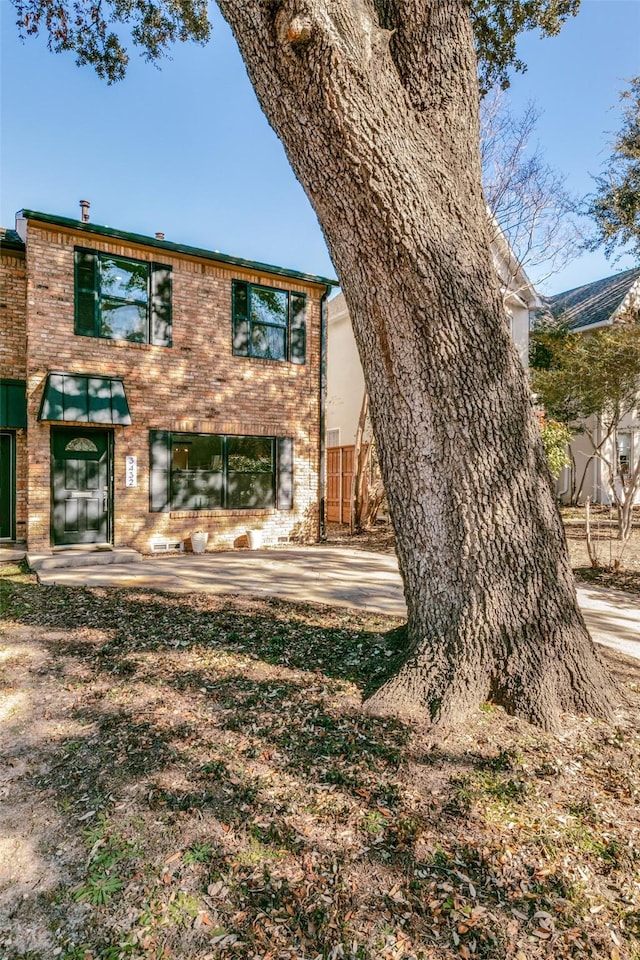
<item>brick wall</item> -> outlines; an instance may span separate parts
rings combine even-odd
[[[123,377],[133,425],[114,428],[114,543],[146,550],[154,533],[183,538],[196,528],[210,531],[209,548],[232,546],[249,526],[262,528],[265,543],[276,543],[281,539],[315,537],[317,523],[319,415],[320,298],[325,288],[293,279],[254,272],[183,255],[41,225],[28,222],[27,279],[29,462],[29,547],[33,551],[50,547],[50,424],[36,421],[48,371]],[[149,429],[193,432],[294,437],[295,510],[215,511],[192,513],[149,513]],[[74,249],[76,245],[127,257],[172,265],[173,344],[171,348],[74,335]],[[307,293],[307,364],[299,365],[232,356],[231,348],[231,285],[234,278]],[[137,456],[138,486],[125,487],[125,457]]]
[[[26,373],[26,324],[25,293],[26,269],[24,253],[3,248],[0,257],[0,378],[25,379]]]
[[[10,249],[2,248],[0,255],[0,378],[24,380],[26,376],[26,266],[24,253]],[[16,535],[19,540],[24,539],[26,534],[27,486],[26,432],[22,430],[12,431],[16,439]]]

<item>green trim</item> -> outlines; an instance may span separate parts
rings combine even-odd
[[[288,511],[293,509],[294,501],[294,470],[293,437],[277,437],[276,490],[276,505],[278,510]]]
[[[22,380],[0,378],[0,428],[26,429],[27,421],[26,381]]]
[[[289,360],[295,364],[306,364],[306,327],[307,299],[306,295],[298,292],[290,291],[289,296]]]
[[[89,375],[50,372],[47,377],[38,417],[40,421],[87,423],[102,425],[131,425],[131,417],[122,379]]]
[[[94,337],[99,335],[98,306],[97,255],[92,251],[75,247],[74,252],[74,300],[75,306],[74,331],[76,335],[90,336]]]
[[[19,251],[24,253],[26,248],[24,243],[17,232],[13,230],[2,228],[0,228],[0,249],[2,250]]]
[[[310,283],[332,287],[340,285],[338,280],[326,278],[259,262],[218,253],[201,248],[160,240],[146,236],[119,230],[89,222],[89,223],[25,209],[18,212],[17,217],[68,228],[81,233],[98,235],[172,252],[244,268],[253,271],[287,277]]]
[[[0,433],[0,445],[6,444],[8,456],[7,460],[3,460],[3,454],[0,446],[0,474],[5,474],[0,476],[0,542],[15,541],[16,529],[16,451],[15,432],[2,429]]]

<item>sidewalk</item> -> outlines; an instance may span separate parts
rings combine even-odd
[[[311,546],[278,550],[244,551],[147,557],[132,563],[88,566],[41,571],[39,576],[42,583],[79,586],[138,587],[179,593],[200,592],[227,593],[254,596],[272,595],[295,601],[344,606],[399,617],[407,615],[396,557],[341,547]],[[578,598],[593,640],[640,660],[640,603],[635,595],[588,585],[578,588]]]

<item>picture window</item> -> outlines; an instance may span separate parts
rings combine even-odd
[[[293,504],[292,457],[292,438],[258,437],[179,433],[164,431],[150,431],[150,510],[155,511],[182,511],[264,509],[291,509]]]

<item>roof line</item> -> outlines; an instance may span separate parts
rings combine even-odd
[[[7,230],[5,234],[0,236],[0,248],[4,249],[25,252],[25,245],[21,238],[12,230]],[[15,233],[15,236],[10,235]]]
[[[619,281],[624,279],[627,275],[638,272],[640,267],[636,266],[598,279],[560,292],[556,294],[549,295],[546,299],[551,300],[567,297],[579,291],[595,285],[600,284],[606,281]]]
[[[24,209],[15,214],[17,219],[21,218],[68,228],[85,233],[101,235],[166,251],[168,253],[177,253],[240,267],[258,272],[268,273],[331,287],[340,285],[338,280],[315,275],[223,254],[198,247],[176,243],[116,229],[91,222],[85,222],[35,211]]]

